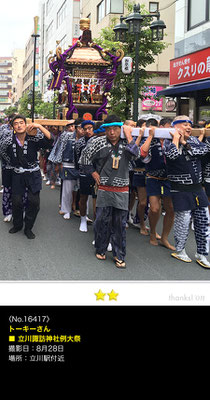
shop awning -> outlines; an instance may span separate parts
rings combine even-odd
[[[187,84],[180,85],[174,86],[169,87],[163,90],[158,91],[158,97],[162,95],[169,97],[176,97],[182,95],[186,95],[191,92],[196,91],[198,91],[210,88],[210,78],[209,80],[201,81],[195,83]]]

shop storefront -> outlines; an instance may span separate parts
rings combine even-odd
[[[177,115],[186,114],[192,119],[194,123],[201,119],[210,119],[210,47],[175,59],[170,60],[170,86],[158,92],[158,96],[165,96],[167,101],[172,98],[176,103],[176,111]]]

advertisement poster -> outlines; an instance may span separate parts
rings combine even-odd
[[[182,57],[177,58],[170,61],[170,85],[174,85],[186,83],[204,79],[210,78],[210,48],[208,48],[192,53],[186,55]]]
[[[163,107],[163,99],[158,100],[157,101],[155,97],[158,96],[158,91],[162,90],[164,88],[161,86],[153,86],[145,88],[143,95],[144,95],[144,100],[142,100],[142,111],[162,111]]]

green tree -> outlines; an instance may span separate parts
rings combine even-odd
[[[151,85],[150,81],[152,76],[144,69],[155,61],[155,56],[159,55],[168,45],[166,42],[153,42],[150,28],[151,18],[145,18],[142,24],[141,31],[139,35],[140,47],[139,56],[140,60],[139,69],[139,98],[143,99],[143,91],[145,86]],[[134,85],[134,74],[132,73],[128,75],[123,74],[120,66],[119,66],[109,100],[109,112],[118,114],[123,120],[131,119],[131,105],[133,101]],[[115,35],[113,29],[117,22],[117,18],[113,18],[111,26],[102,29],[99,38],[93,40],[104,49],[108,49],[112,54],[114,50],[121,49],[124,51],[125,56],[130,56],[135,61],[135,47],[134,36],[130,34],[127,35],[127,42],[125,43],[115,42]],[[129,0],[124,1],[127,11],[126,17],[132,12],[134,3]],[[141,14],[147,14],[147,12],[144,5],[141,5]]]
[[[31,116],[31,111],[32,97],[32,93],[31,91],[27,91],[22,97],[19,102],[19,113],[24,115],[25,117],[30,118]],[[35,112],[36,114],[36,109],[38,105],[42,102],[42,96],[40,92],[36,91],[35,94]]]
[[[53,119],[53,103],[47,102],[42,102],[35,107],[36,114],[38,114],[38,115],[48,119]]]
[[[54,106],[53,102],[44,102],[42,99],[42,94],[36,90],[35,95],[35,107],[34,112],[35,110],[35,116],[51,119],[53,118],[53,112]],[[26,92],[28,93],[24,94],[20,100],[19,113],[24,114],[27,118],[31,118],[31,112],[32,96],[32,92]],[[56,95],[55,97],[55,103],[56,101]]]
[[[9,106],[8,108],[3,111],[6,116],[8,116],[18,112],[18,108],[15,106]]]

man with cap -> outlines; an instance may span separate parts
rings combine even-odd
[[[128,211],[129,197],[129,162],[134,158],[140,155],[139,147],[136,144],[131,135],[131,126],[124,126],[124,132],[126,139],[121,139],[121,127],[123,124],[118,116],[111,115],[106,118],[103,125],[106,135],[95,138],[91,140],[83,151],[80,160],[80,162],[86,172],[90,173],[98,186],[96,206],[96,219],[94,225],[96,256],[99,260],[106,260],[106,252],[109,242],[111,242],[114,261],[117,268],[125,268],[126,242],[126,224]]]
[[[87,232],[87,207],[88,197],[92,195],[93,201],[93,212],[95,216],[96,195],[95,190],[95,181],[91,174],[85,171],[83,167],[79,162],[82,152],[86,147],[89,141],[94,135],[94,129],[95,123],[91,120],[86,120],[81,123],[81,127],[83,128],[84,132],[84,136],[79,139],[75,144],[75,164],[76,168],[79,172],[80,196],[79,204],[80,214],[80,225],[79,230],[82,232]]]
[[[176,249],[176,253],[170,254],[174,257],[185,262],[190,262],[192,261],[185,251],[185,246],[188,236],[191,217],[194,217],[194,230],[197,248],[195,256],[197,263],[205,268],[210,268],[210,264],[206,257],[209,251],[209,213],[208,208],[209,202],[205,192],[202,187],[202,174],[201,159],[208,152],[208,148],[205,143],[202,143],[203,135],[198,138],[191,135],[192,127],[192,123],[186,115],[176,116],[172,124],[175,129],[175,133],[171,134],[173,138],[172,142],[168,140],[165,144],[165,153],[167,165],[167,173],[171,186],[171,194],[175,213],[174,228],[174,236]]]

